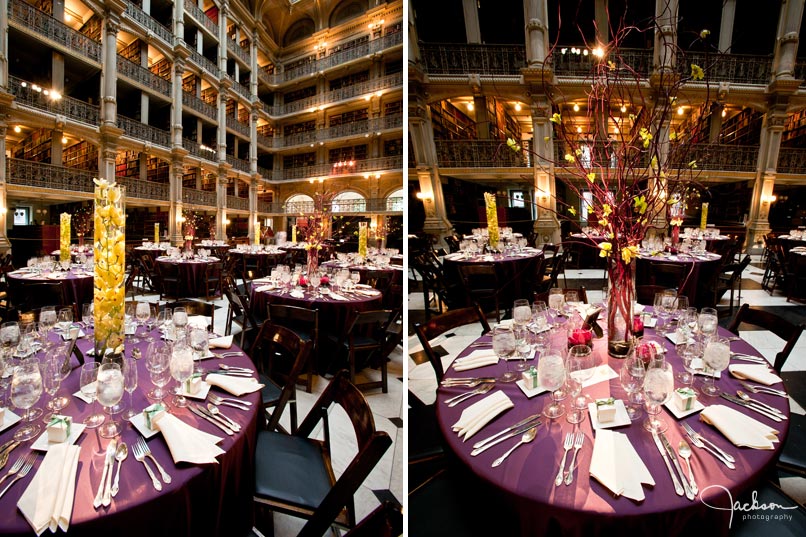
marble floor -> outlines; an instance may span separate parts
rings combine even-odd
[[[388,433],[393,442],[391,446],[359,489],[355,497],[356,512],[359,520],[368,514],[383,501],[391,499],[403,504],[404,443],[403,428],[405,408],[403,404],[403,349],[399,346],[390,356],[391,361],[388,365],[388,393],[384,394],[378,389],[365,391],[365,396],[372,410],[376,428]],[[334,407],[330,416],[330,426],[332,442],[332,463],[338,477],[357,451],[353,429],[348,417],[340,407]],[[317,375],[311,394],[300,388],[296,391],[299,421],[303,419],[327,385],[327,380]],[[274,514],[275,537],[295,537],[304,524],[304,520],[285,515]],[[224,298],[212,302],[216,307],[214,318],[214,333],[224,334],[227,314],[228,301]],[[366,380],[380,380],[380,370],[366,369],[358,375],[359,382]],[[158,303],[158,295],[137,295],[135,300],[145,300]],[[281,424],[288,429],[288,411],[281,417]],[[238,334],[238,327],[233,323],[233,333]],[[316,433],[322,438],[321,430]]]
[[[427,404],[435,400],[436,382],[433,370],[428,362],[420,363],[413,358],[422,347],[412,329],[411,323],[423,318],[424,305],[422,291],[408,294],[409,332],[407,352],[408,389]],[[801,304],[786,301],[786,297],[778,291],[773,295],[760,287],[764,271],[758,256],[753,256],[751,264],[744,271],[742,277],[741,303],[769,308],[777,313],[789,311],[798,318],[798,322],[806,322],[806,308]],[[568,289],[586,286],[589,304],[602,300],[603,270],[568,269],[565,274]],[[448,353],[443,358],[443,363],[446,367],[462,349],[479,336],[480,325],[469,325],[454,331],[451,337],[440,337],[440,341],[435,341]],[[769,331],[740,331],[740,336],[751,344],[772,363],[776,353],[783,349],[784,341]],[[806,336],[802,336],[783,368],[782,373],[806,372]],[[785,491],[802,503],[806,502],[806,478],[782,476],[780,482]],[[718,305],[721,315],[720,325],[725,326],[730,319],[729,297],[727,294]],[[790,396],[790,410],[795,413],[806,414],[806,400],[801,399],[800,404]],[[784,311],[778,308],[792,308]],[[560,285],[564,284],[561,276]]]

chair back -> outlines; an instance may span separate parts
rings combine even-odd
[[[285,327],[291,330],[304,339],[312,340],[314,347],[318,338],[318,332],[319,328],[318,319],[318,309],[311,309],[295,306],[275,304],[268,304],[268,320],[273,324]]]
[[[689,268],[686,264],[678,263],[653,263],[649,271],[649,284],[662,286],[668,289],[672,289],[679,290],[681,286],[688,274]]]
[[[772,332],[786,342],[784,348],[777,354],[773,366],[776,371],[780,373],[783,366],[796,344],[805,327],[803,323],[795,324],[773,313],[749,305],[746,303],[741,306],[728,326],[728,330],[737,335],[739,334],[739,328],[742,323],[750,324]]]
[[[209,317],[210,319],[210,326],[215,326],[214,319],[215,306],[209,303],[193,300],[179,300],[174,302],[166,303],[165,307],[169,308],[173,311],[177,307],[185,307],[188,316],[195,315]]]
[[[26,312],[32,310],[37,310],[45,306],[53,306],[62,307],[71,306],[75,310],[75,305],[71,303],[67,296],[65,287],[61,281],[22,281],[10,278],[8,291],[12,305],[20,312]],[[74,311],[74,319],[76,315],[76,311]]]
[[[403,517],[400,505],[386,500],[362,520],[356,527],[344,534],[344,537],[397,537],[403,534]]]
[[[207,263],[205,271],[205,290],[207,301],[217,297],[221,294],[222,284],[223,262],[219,261],[220,262]]]
[[[490,327],[485,315],[477,303],[472,306],[449,311],[440,315],[431,318],[425,323],[415,323],[415,331],[435,372],[438,383],[444,376],[444,370],[440,357],[436,355],[429,342],[449,330],[462,326],[474,323],[480,323],[482,328],[482,334],[489,332]]]

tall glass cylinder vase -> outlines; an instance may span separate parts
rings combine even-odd
[[[70,261],[71,259],[70,247],[71,239],[71,215],[67,213],[61,213],[60,218],[60,261]]]
[[[96,179],[94,218],[94,295],[95,355],[97,361],[122,363],[124,351],[125,323],[125,211],[124,188],[115,183]]]
[[[359,222],[358,248],[358,254],[365,260],[367,256],[367,235],[368,231],[366,222]]]
[[[608,349],[608,355],[617,358],[624,358],[629,355],[633,345],[633,307],[635,295],[635,260],[627,264],[623,259],[620,251],[614,251],[609,258],[608,265],[609,288],[607,309]]]
[[[317,245],[309,244],[307,246],[307,274],[310,275],[315,273],[318,269],[319,260],[318,258],[319,248]]]

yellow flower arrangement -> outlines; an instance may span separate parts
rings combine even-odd
[[[61,213],[60,218],[60,261],[70,261],[71,257],[70,253],[71,231],[71,215],[68,213]]]
[[[484,193],[488,231],[489,244],[492,249],[496,249],[498,247],[499,239],[499,232],[497,215],[496,200],[495,195],[491,193]]]
[[[366,260],[367,254],[367,234],[368,228],[366,222],[359,222],[358,247],[358,254]]]
[[[95,346],[96,358],[102,360],[108,351],[113,355],[122,355],[124,339],[125,275],[125,214],[122,187],[103,179],[95,179],[94,250],[95,267],[94,282],[94,302]]]

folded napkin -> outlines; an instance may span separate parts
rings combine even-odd
[[[715,427],[736,446],[770,450],[774,449],[773,444],[778,441],[778,431],[746,415],[739,411],[724,405],[709,405],[700,414],[701,420]]]
[[[469,355],[461,358],[457,358],[453,363],[453,367],[455,371],[463,371],[480,367],[497,364],[499,360],[498,356],[495,353],[488,349],[489,350],[479,350],[475,351]]]
[[[50,446],[36,474],[16,504],[37,535],[41,535],[47,529],[55,533],[59,527],[64,533],[68,531],[72,513],[80,446],[61,444]]]
[[[294,290],[289,293],[290,295],[291,296],[295,298],[302,299],[304,298],[304,294],[302,291]]]
[[[515,406],[508,396],[502,390],[497,390],[468,407],[463,411],[458,421],[452,425],[452,429],[461,437],[466,441],[500,413]]]
[[[228,335],[209,339],[208,343],[209,349],[219,348],[228,349],[232,346],[233,340],[233,335]]]
[[[236,396],[240,396],[248,393],[252,393],[265,387],[254,378],[232,376],[216,374],[208,374],[205,381],[210,385],[218,387]]]
[[[80,390],[72,394],[76,397],[88,404],[91,404],[94,400],[94,398],[87,398],[89,397],[85,396],[84,393]],[[96,383],[94,382],[92,383],[93,387],[93,394],[95,391],[95,387]]]
[[[155,428],[161,432],[172,455],[174,463],[185,462],[196,464],[217,463],[216,456],[226,452],[215,445],[223,439],[201,431],[184,422],[172,414],[165,412],[158,416],[154,422]]]
[[[206,329],[210,324],[212,318],[204,316],[198,315],[193,315],[188,317],[188,322],[186,326]]]
[[[49,279],[55,280],[60,279],[64,279],[66,276],[62,273],[51,273],[46,276]]]
[[[263,286],[256,287],[255,290],[257,292],[265,292],[270,291],[274,289],[274,285],[261,285]]]
[[[340,294],[339,294],[332,291],[330,293],[330,297],[337,300],[341,300],[344,301],[349,300],[349,299]]]
[[[768,386],[777,383],[782,382],[782,379],[770,370],[768,366],[764,364],[737,364],[729,366],[729,371],[735,378],[751,380]]]
[[[363,290],[359,289],[355,291],[356,293],[364,296],[373,297],[378,295],[382,293],[381,292],[376,290]]]
[[[595,367],[591,377],[583,382],[582,387],[586,388],[598,383],[609,380],[614,378],[618,378],[619,374],[606,363]]]
[[[622,495],[636,501],[642,501],[646,498],[641,484],[655,485],[654,479],[637,453],[626,434],[620,433],[606,429],[600,429],[596,432],[589,474],[617,496]]]

